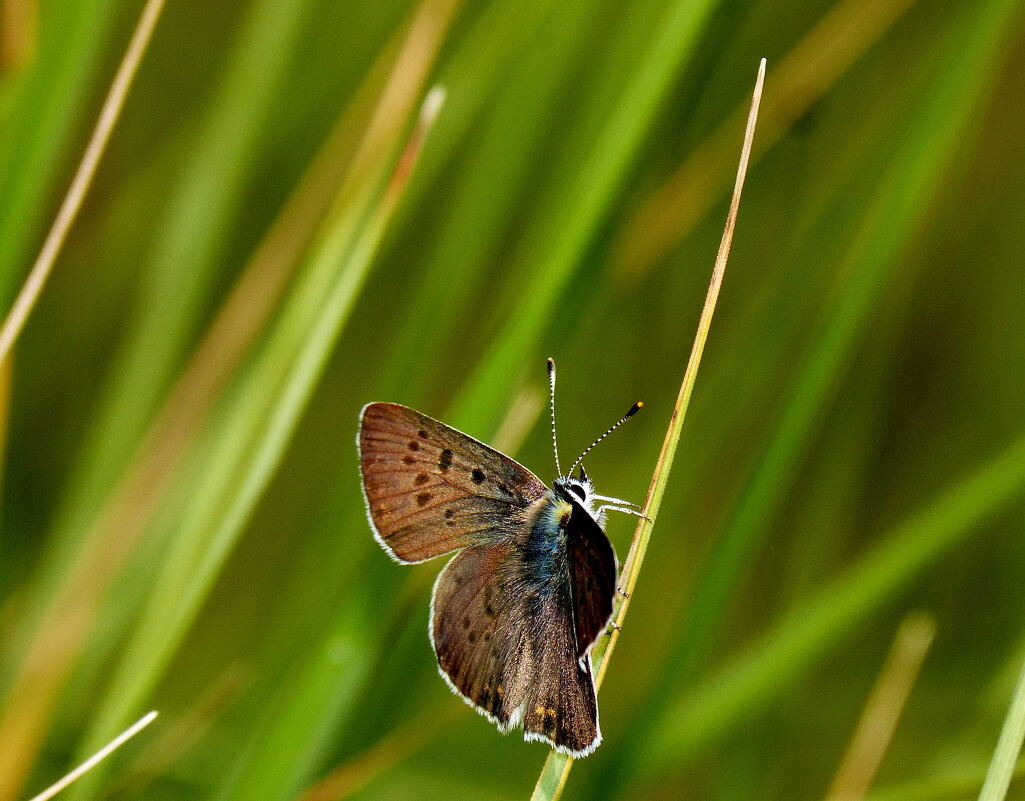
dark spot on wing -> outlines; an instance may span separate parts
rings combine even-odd
[[[429,475],[421,473],[417,475],[413,483],[418,486],[421,486],[429,482]]]
[[[412,465],[415,461],[414,457],[410,454],[406,454],[401,461],[408,465]]]
[[[467,632],[467,640],[470,644],[474,644],[477,640],[477,636],[475,632],[471,630]]]
[[[470,618],[467,614],[462,621],[462,625],[464,629],[468,629],[470,626],[471,622]]]
[[[433,497],[431,493],[427,492],[424,492],[417,495],[416,500],[418,505],[422,507],[426,505],[431,499]]]
[[[451,519],[453,516],[453,511],[451,508],[447,508],[444,512],[444,517],[447,519]]]
[[[484,642],[489,642],[492,636],[490,632],[485,632],[482,637]],[[502,694],[503,690],[501,686],[497,688],[500,695]]]
[[[419,444],[415,441],[409,441],[408,446],[409,451],[418,451],[420,448]]]
[[[451,466],[453,458],[453,454],[452,450],[446,448],[441,451],[438,464],[440,469],[444,474]]]
[[[478,468],[474,468],[471,474],[472,481],[476,484],[482,484],[485,480],[485,474]]]
[[[495,611],[490,603],[485,605],[484,610],[484,614],[488,617],[493,619],[496,615]]]
[[[426,430],[421,429],[418,431],[418,435],[420,438],[425,440],[428,439],[428,434]]]

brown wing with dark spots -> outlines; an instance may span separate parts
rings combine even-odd
[[[515,461],[471,437],[408,407],[387,403],[371,403],[362,410],[358,439],[361,475],[368,513],[379,541],[400,562],[419,562],[468,545],[491,542],[506,536],[511,526],[522,519],[523,510],[547,490],[539,478]]]
[[[526,621],[515,590],[515,546],[511,543],[468,548],[454,557],[443,570],[436,583],[432,601],[431,636],[441,672],[453,689],[473,706],[505,730],[511,726],[513,713],[522,703],[530,676],[525,669]]]

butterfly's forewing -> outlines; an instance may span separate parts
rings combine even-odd
[[[617,562],[614,550],[607,536],[598,524],[573,498],[569,498],[573,511],[567,529],[568,565],[576,634],[577,657],[583,657],[594,642],[606,629],[612,616],[617,577]]]
[[[362,482],[369,516],[379,542],[400,562],[419,562],[467,546],[494,541],[505,536],[525,508],[547,491],[542,481],[512,459],[461,432],[405,406],[387,403],[372,403],[363,408],[358,438]]]

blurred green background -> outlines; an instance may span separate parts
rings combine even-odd
[[[976,798],[1025,652],[1025,274],[1024,9],[1014,0],[733,1],[432,0],[341,3],[322,0],[169,1],[82,211],[4,375],[0,636],[0,801],[30,796],[152,707],[159,720],[66,796],[79,799],[526,799],[547,751],[496,729],[451,695],[437,673],[426,635],[430,585],[443,561],[403,569],[373,542],[360,499],[354,440],[359,407],[371,400],[401,401],[507,450],[547,481],[554,473],[546,413],[545,357],[559,363],[560,440],[565,462],[639,398],[646,409],[587,460],[599,492],[641,502],[667,427],[720,237],[759,58],[769,59],[764,101],[730,263],[669,486],[623,632],[599,698],[605,743],[571,772],[566,799],[808,799],[824,797],[902,621],[919,610],[935,621],[935,638],[872,787],[875,799]],[[135,0],[5,0],[0,85],[0,295],[9,309],[64,195],[143,4]],[[437,83],[448,97],[427,136],[413,131],[421,99]],[[608,534],[625,558],[634,521],[613,517]],[[410,136],[422,143],[415,168],[399,156]]]

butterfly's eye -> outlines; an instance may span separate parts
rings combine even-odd
[[[586,500],[586,492],[583,486],[575,484],[569,484],[568,487],[572,492],[578,496],[581,501]]]

